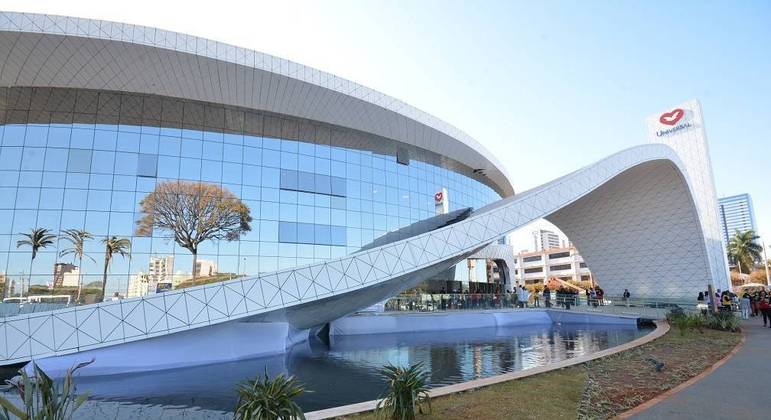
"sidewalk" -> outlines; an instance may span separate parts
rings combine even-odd
[[[767,390],[768,380],[771,376],[771,364],[768,357],[771,349],[771,328],[762,328],[762,317],[756,317],[743,322],[742,326],[746,335],[746,342],[739,352],[712,373],[684,390],[664,400],[632,418],[637,420],[648,419],[723,419],[727,418],[744,419],[769,418],[769,406]]]

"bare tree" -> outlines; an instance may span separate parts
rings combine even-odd
[[[154,229],[160,229],[169,233],[178,244],[192,252],[192,278],[195,282],[198,250],[201,243],[207,240],[236,240],[243,234],[251,230],[250,223],[252,219],[249,208],[236,196],[228,190],[216,185],[198,182],[178,181],[166,181],[158,184],[153,192],[149,193],[140,203],[144,215],[137,223],[136,234],[142,236],[150,236]]]

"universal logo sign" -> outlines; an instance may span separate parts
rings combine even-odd
[[[679,107],[670,112],[664,113],[659,117],[659,122],[664,125],[671,126],[673,127],[655,132],[658,137],[666,136],[684,130],[691,128],[693,126],[691,122],[685,122],[678,124],[681,121],[685,115],[685,111]]]

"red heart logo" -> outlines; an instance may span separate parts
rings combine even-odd
[[[673,126],[684,116],[684,109],[677,108],[670,112],[662,114],[659,119],[660,123]]]
[[[443,193],[441,192],[437,192],[435,195],[435,201],[437,202],[441,202],[443,198]]]

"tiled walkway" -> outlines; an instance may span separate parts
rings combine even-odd
[[[771,400],[769,396],[769,384],[771,380],[771,328],[763,328],[761,317],[754,317],[742,324],[746,337],[745,345],[735,355],[709,375],[678,393],[664,400],[632,418],[639,419],[751,419],[771,418]]]

